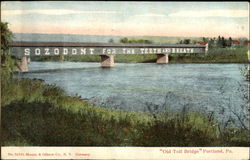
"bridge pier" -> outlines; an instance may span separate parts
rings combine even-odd
[[[205,53],[209,52],[208,51],[209,44],[208,43],[204,46],[206,46],[205,49]]]
[[[60,61],[64,61],[65,57],[64,59],[64,56],[60,56]]]
[[[30,63],[31,62],[31,58],[29,57],[27,57],[27,63]]]
[[[22,57],[21,61],[19,63],[19,68],[20,72],[28,72],[28,57]]]
[[[157,54],[157,62],[155,63],[160,64],[167,64],[169,60],[168,59],[168,54]]]
[[[114,65],[114,55],[100,55],[101,57],[101,67],[113,67]]]

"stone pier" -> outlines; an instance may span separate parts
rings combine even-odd
[[[167,64],[168,62],[168,54],[157,54],[157,62],[155,63],[160,64]]]
[[[101,57],[101,67],[113,67],[114,65],[114,55],[100,55]]]
[[[27,57],[27,63],[30,63],[31,62],[31,58],[29,57]]]
[[[64,59],[64,56],[60,56],[60,61],[64,61],[65,57]]]
[[[20,72],[28,72],[28,57],[22,57],[21,62],[20,60],[19,66]]]

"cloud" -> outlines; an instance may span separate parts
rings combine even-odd
[[[3,16],[16,15],[34,14],[38,14],[51,15],[59,15],[76,14],[116,14],[121,12],[113,11],[104,11],[106,10],[100,11],[82,11],[72,10],[56,9],[51,9],[49,10],[2,10],[1,13]]]
[[[134,16],[139,17],[163,17],[167,15],[162,14],[154,14],[148,13],[150,14],[139,14]]]
[[[171,17],[198,17],[196,18],[203,17],[227,17],[236,18],[245,17],[249,17],[249,11],[247,10],[211,10],[203,11],[205,10],[199,11],[195,11],[187,10],[185,11],[181,11],[169,14],[168,16]]]

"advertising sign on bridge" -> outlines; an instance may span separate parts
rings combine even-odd
[[[105,55],[128,54],[160,54],[183,53],[205,53],[206,49],[206,46],[198,45],[182,45],[178,44],[174,45],[138,45],[132,44],[134,45],[112,44],[100,44],[78,43],[47,43],[43,42],[39,43],[30,43],[26,42],[24,43],[21,42],[12,44],[13,48],[13,52],[16,56],[20,57],[27,56],[56,56],[61,55],[65,56],[70,55]]]

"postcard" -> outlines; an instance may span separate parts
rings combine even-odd
[[[249,133],[249,83],[250,77],[249,2],[173,2],[102,1],[1,1],[1,159],[151,159],[185,159],[228,160],[249,159],[250,138]]]

